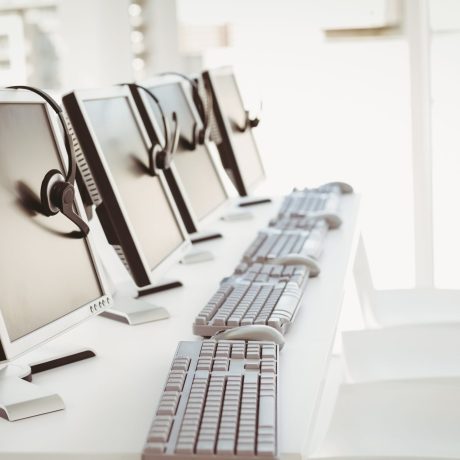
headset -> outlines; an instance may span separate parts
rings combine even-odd
[[[57,115],[62,126],[65,137],[65,146],[68,158],[68,171],[66,176],[60,171],[56,169],[52,169],[46,173],[42,181],[40,193],[41,204],[43,214],[49,217],[55,215],[60,212],[75,224],[80,230],[85,237],[89,232],[89,227],[74,210],[73,204],[75,197],[75,190],[76,164],[74,146],[71,134],[68,129],[63,110],[55,100],[49,95],[43,91],[34,87],[18,85],[8,87],[8,89],[21,89],[30,91],[35,93],[47,102]]]
[[[198,145],[203,145],[209,137],[211,113],[213,105],[212,93],[205,83],[204,85],[206,96],[206,104],[200,93],[200,89],[198,79],[193,79],[182,73],[178,72],[167,72],[161,73],[158,75],[163,76],[173,75],[179,77],[186,81],[191,86],[192,92],[192,98],[204,126],[200,129],[195,121],[192,136],[192,141],[189,146],[190,150],[195,150]]]
[[[157,97],[146,87],[135,83],[123,83],[131,88],[136,88],[141,89],[147,93],[155,103],[159,110],[162,120],[165,143],[163,147],[158,141],[156,142],[152,141],[152,145],[149,149],[149,167],[148,165],[149,172],[152,176],[156,174],[156,169],[160,169],[162,170],[170,168],[173,156],[177,149],[179,141],[180,133],[179,125],[176,112],[172,112],[172,119],[174,123],[174,130],[171,141],[169,125],[162,107]]]

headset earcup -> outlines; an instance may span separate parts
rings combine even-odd
[[[51,192],[54,185],[58,182],[64,182],[65,179],[63,175],[60,171],[56,169],[52,169],[46,173],[41,185],[40,196],[43,209],[44,213],[49,216],[57,214],[59,212],[59,208],[52,202],[51,196]]]
[[[162,169],[159,165],[159,161],[160,154],[163,150],[163,149],[160,144],[155,143],[149,150],[149,158],[148,171],[151,176],[155,176],[156,174],[156,170],[157,168]]]
[[[203,145],[205,143],[206,133],[206,129],[204,128],[198,130],[198,134],[197,139],[198,137],[198,143],[199,145]]]
[[[169,160],[169,154],[164,150],[162,150],[157,153],[156,158],[156,165],[158,169],[167,169],[169,166],[170,161]]]
[[[195,149],[197,145],[202,145],[204,144],[205,136],[205,129],[199,127],[197,123],[195,121],[193,129],[193,138],[192,140],[193,150]]]

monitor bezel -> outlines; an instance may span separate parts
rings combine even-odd
[[[95,244],[91,230],[85,239],[89,255],[102,295],[55,320],[15,340],[11,340],[0,308],[0,364],[8,362],[51,340],[85,320],[102,312],[111,306],[112,302],[109,286],[103,272],[102,267],[94,249]],[[67,155],[62,131],[55,113],[41,97],[28,91],[20,90],[0,90],[0,103],[17,104],[39,104],[44,107],[57,153],[57,161],[62,171],[67,170]],[[85,216],[82,202],[77,186],[74,203],[77,212],[81,217]]]
[[[182,237],[183,241],[176,249],[154,267],[150,267],[140,245],[125,208],[115,180],[111,172],[102,148],[95,133],[84,104],[86,101],[117,98],[125,98],[127,101],[141,135],[146,151],[146,162],[147,160],[147,150],[151,144],[136,105],[133,99],[129,88],[124,85],[94,89],[76,90],[64,96],[63,101],[68,95],[73,95],[86,129],[90,135],[91,153],[86,150],[81,139],[79,139],[85,157],[89,165],[96,184],[100,182],[96,177],[101,172],[92,167],[91,160],[88,155],[97,154],[97,159],[103,170],[110,187],[106,189],[99,186],[99,192],[104,206],[109,201],[108,207],[112,213],[115,208],[109,204],[115,200],[128,230],[130,237],[137,252],[137,258],[140,260],[145,277],[149,279],[149,284],[154,284],[159,281],[167,270],[181,260],[191,247],[190,239],[166,180],[162,172],[158,170],[157,175]],[[139,287],[146,286],[137,284],[131,271],[130,274],[132,278]],[[67,110],[72,123],[74,124],[71,113]],[[118,242],[123,246],[123,241]],[[106,229],[102,226],[105,234]]]
[[[215,208],[206,215],[200,219],[196,216],[189,198],[180,178],[180,174],[172,161],[173,173],[186,202],[190,213],[195,223],[198,230],[202,230],[228,207],[232,194],[225,179],[225,172],[213,146],[213,142],[208,138],[205,142],[204,147],[209,158],[220,185],[225,195],[225,199]],[[156,87],[173,84],[177,84],[180,88],[192,115],[199,129],[203,128],[203,123],[192,98],[190,88],[187,87],[188,83],[183,80],[180,76],[172,75],[166,75],[162,76],[157,76],[142,82],[142,85],[149,89],[155,94],[154,89]],[[159,122],[156,118],[150,106],[148,99],[148,95],[142,92],[141,96],[145,109],[147,112],[150,120],[155,120],[158,128]],[[180,127],[180,118],[178,114],[179,125]],[[159,139],[163,139],[162,135]]]
[[[238,96],[239,101],[243,110],[245,110],[244,103],[238,82],[232,67],[230,66],[224,66],[222,67],[211,68],[202,72],[202,77],[206,85],[208,84],[213,97],[213,114],[220,132],[221,142],[217,145],[224,168],[231,171],[231,178],[235,185],[240,196],[247,196],[254,192],[257,188],[266,178],[266,172],[252,128],[248,128],[255,147],[255,152],[258,158],[262,171],[262,175],[252,184],[246,184],[241,173],[240,167],[232,140],[233,132],[228,119],[223,109],[223,105],[217,90],[216,89],[215,77],[222,76],[230,77],[233,79]]]

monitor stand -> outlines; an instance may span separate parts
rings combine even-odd
[[[153,287],[149,287],[148,293],[142,289],[138,290],[138,298],[132,297],[126,294],[118,293],[113,294],[114,305],[100,314],[103,316],[126,323],[129,325],[137,325],[149,322],[157,321],[170,318],[170,316],[167,310],[162,307],[153,305],[147,302],[140,300],[139,297],[159,291],[154,289]],[[172,282],[170,287],[164,287],[162,290],[170,289],[174,287],[182,286],[182,284],[178,282]]]
[[[64,402],[59,395],[32,383],[32,376],[38,373],[96,356],[93,350],[87,349],[69,349],[65,351],[58,349],[51,354],[49,345],[45,345],[23,357],[19,361],[27,360],[30,364],[8,364],[0,370],[0,417],[4,418],[9,421],[15,421],[65,409]]]
[[[140,300],[141,297],[167,290],[183,286],[181,282],[177,280],[165,280],[158,284],[150,284],[142,287],[136,286],[132,279],[128,280],[115,281],[113,277],[113,273],[111,269],[111,262],[122,270],[124,270],[123,266],[118,258],[110,260],[104,251],[100,251],[99,255],[104,272],[113,300],[111,307],[105,310],[100,314],[106,317],[130,325],[136,325],[169,318],[169,314],[165,308],[153,305],[145,301]]]
[[[50,344],[46,344],[37,349],[30,352],[21,361],[27,358],[27,363],[30,367],[31,371],[33,375],[56,368],[94,357],[97,355],[92,349],[85,347],[55,347]]]
[[[152,294],[172,289],[184,286],[183,285],[182,282],[177,280],[168,280],[163,282],[159,284],[153,284],[141,287],[137,287],[137,298]]]
[[[43,389],[27,380],[31,374],[30,368],[10,364],[0,370],[0,416],[10,421],[15,421],[64,409],[64,403],[61,397],[57,394]]]
[[[253,212],[249,211],[230,211],[221,216],[221,220],[229,222],[235,222],[249,220],[254,218]]]
[[[191,243],[195,245],[204,242],[210,241],[210,240],[222,238],[223,236],[221,233],[217,232],[212,232],[198,231],[200,232],[195,232],[191,234],[190,235]]]
[[[183,264],[193,264],[208,261],[214,260],[215,258],[214,254],[208,250],[199,250],[195,249],[196,245],[202,243],[216,239],[223,238],[222,234],[218,232],[208,231],[198,231],[191,234],[190,235],[191,242],[193,246],[191,251],[190,251],[179,261]]]
[[[247,208],[253,206],[270,203],[272,202],[272,199],[264,197],[257,198],[253,197],[240,197],[236,205],[240,208]],[[232,221],[240,221],[245,220],[252,219],[254,216],[252,212],[248,210],[240,210],[238,211],[231,211],[225,214],[221,218],[222,220],[231,222]]]
[[[270,203],[272,202],[272,199],[267,197],[258,197],[260,198],[252,197],[242,197],[238,205],[240,207],[248,207],[253,206]]]
[[[215,259],[214,255],[211,251],[207,250],[198,250],[192,247],[192,249],[188,253],[184,255],[180,261],[181,264],[187,265],[204,262],[211,261]]]

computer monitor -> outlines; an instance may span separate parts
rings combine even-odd
[[[63,170],[63,164],[66,158],[65,147],[53,114],[43,100],[30,92],[17,90],[0,90],[0,205],[0,212],[2,217],[0,247],[0,362],[12,359],[102,310],[110,301],[91,248],[91,233],[85,239],[75,230],[75,226],[61,214],[49,217],[42,213],[40,197],[41,183],[46,173],[51,169]],[[81,215],[81,202],[77,197],[74,205]]]
[[[28,91],[20,90],[0,90],[0,208],[1,222],[0,255],[0,365],[4,365],[83,321],[105,310],[111,303],[106,283],[101,275],[100,268],[93,254],[92,232],[86,237],[61,213],[49,217],[45,214],[40,197],[42,181],[49,170],[56,169],[63,172],[67,167],[67,156],[61,132],[54,113],[42,98]],[[3,385],[0,394],[0,414],[5,417],[5,410],[11,420],[48,411],[46,400],[41,394],[42,405],[35,406],[26,402],[20,404],[22,383],[18,385],[16,403],[8,407],[8,393]],[[81,201],[77,192],[73,206],[78,214],[84,215]],[[34,385],[27,389],[29,402],[33,401]],[[50,410],[57,410],[54,404]]]
[[[208,140],[202,144],[193,145],[193,132],[202,128],[202,122],[190,94],[189,88],[186,88],[183,80],[178,76],[157,77],[142,84],[150,90],[159,101],[167,120],[171,120],[172,112],[176,112],[180,131],[180,141],[167,177],[178,204],[185,201],[187,212],[191,217],[195,230],[202,230],[205,222],[219,209],[228,202],[229,193],[225,183],[224,172],[216,151],[212,151],[212,146]],[[153,142],[163,142],[162,119],[158,106],[141,87],[130,86],[147,130]]]
[[[93,195],[99,195],[96,210],[108,241],[115,249],[139,289],[139,294],[152,293],[166,286],[154,286],[168,267],[180,260],[190,246],[189,238],[162,172],[152,176],[148,169],[148,153],[151,145],[128,87],[118,86],[99,90],[75,91],[63,97],[63,102],[81,146],[83,154],[79,162],[80,171]]]
[[[241,196],[248,196],[265,177],[265,173],[260,155],[253,135],[252,128],[247,126],[248,116],[244,106],[242,97],[232,67],[223,67],[202,72],[202,77],[211,92],[213,100],[213,114],[218,134],[215,138],[222,162],[231,179]]]

